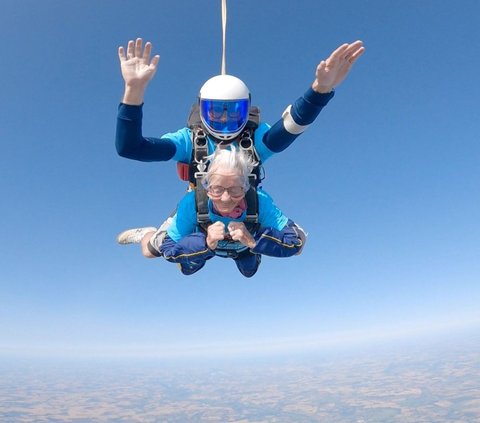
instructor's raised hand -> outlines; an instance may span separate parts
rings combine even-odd
[[[334,51],[330,55],[327,59],[321,61],[316,68],[316,72],[315,79],[312,85],[312,89],[320,93],[327,93],[340,84],[347,76],[352,66],[360,56],[364,53],[365,49],[362,41],[358,40],[350,44],[346,43],[340,46]]]
[[[148,41],[143,49],[143,40],[137,37],[136,41],[130,40],[128,43],[126,54],[123,46],[119,46],[118,53],[121,67],[121,71],[125,84],[125,91],[122,102],[131,105],[142,105],[146,87],[155,74],[160,59],[160,55],[156,55],[151,58],[152,44]]]

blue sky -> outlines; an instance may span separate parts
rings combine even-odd
[[[314,125],[290,149],[267,162],[265,186],[285,213],[309,231],[309,241],[302,256],[282,260],[265,258],[255,279],[243,279],[231,261],[215,259],[195,277],[182,277],[175,266],[161,260],[145,260],[135,246],[116,246],[115,234],[128,227],[157,225],[172,210],[186,187],[176,176],[175,163],[140,163],[118,157],[114,148],[115,112],[123,91],[116,48],[139,36],[151,41],[162,60],[145,98],[144,134],[155,136],[181,128],[202,83],[220,71],[221,48],[220,1],[116,1],[4,0],[0,17],[0,33],[4,41],[0,71],[1,212],[0,281],[0,350],[8,354],[158,354],[299,349],[352,341],[480,326],[480,226],[480,158],[478,105],[480,101],[478,80],[480,34],[477,19],[480,9],[477,1],[318,1],[286,2],[230,1],[228,5],[227,71],[245,80],[266,122],[275,123],[287,105],[303,93],[312,82],[317,62],[343,42],[363,39],[367,50]]]

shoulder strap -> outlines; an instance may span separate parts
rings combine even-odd
[[[187,122],[187,124],[188,128],[192,129],[202,125],[201,119],[200,116],[200,110],[198,101],[197,101],[192,104]]]
[[[260,182],[260,173],[261,163],[260,158],[256,150],[254,143],[254,129],[248,128],[241,133],[239,141],[238,140],[239,149],[246,153],[252,161],[254,166],[254,167],[251,173],[257,177],[254,180],[250,179],[249,181],[251,186],[257,186]]]
[[[250,106],[249,113],[249,119],[247,123],[247,127],[255,128],[254,129],[254,130],[259,127],[260,121],[260,108],[257,106]]]
[[[206,190],[202,183],[202,180],[205,175],[205,172],[196,172],[195,175],[196,181],[195,190],[195,198],[197,218],[197,223],[203,231],[208,225],[210,221],[208,207],[208,198]]]
[[[250,187],[245,196],[246,201],[247,205],[247,209],[245,223],[253,223],[258,224],[258,202],[257,187],[256,180],[257,178],[255,174],[249,175]]]

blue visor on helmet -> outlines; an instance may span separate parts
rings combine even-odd
[[[249,106],[249,99],[233,100],[216,100],[200,99],[200,105],[201,113],[203,120],[207,127],[215,133],[226,135],[235,133],[242,129],[248,120]]]

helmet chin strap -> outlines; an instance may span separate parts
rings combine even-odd
[[[227,0],[222,0],[222,40],[223,44],[222,53],[222,58],[221,73],[222,75],[226,75],[226,35],[227,13],[227,3],[226,5]]]

